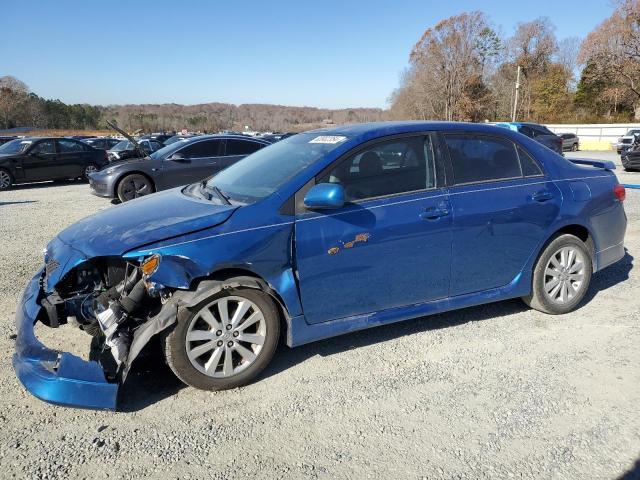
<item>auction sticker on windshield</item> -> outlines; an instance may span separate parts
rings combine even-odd
[[[318,136],[308,142],[310,143],[329,144],[336,144],[344,140],[348,137],[342,136]]]

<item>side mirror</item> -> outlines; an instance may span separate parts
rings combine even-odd
[[[168,160],[177,161],[185,160],[186,158],[183,153],[177,152],[173,153],[168,159]]]
[[[330,209],[334,209],[341,208],[345,202],[345,194],[343,186],[339,184],[327,183],[322,183],[314,186],[307,192],[304,198],[304,205],[308,208],[313,210]]]

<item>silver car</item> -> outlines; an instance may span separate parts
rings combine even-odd
[[[270,144],[269,142],[256,138],[239,135],[202,135],[171,144],[143,158],[135,158],[119,162],[113,162],[103,169],[89,176],[91,193],[98,196],[117,199],[123,202],[158,191],[196,182],[212,175],[252,153]]]

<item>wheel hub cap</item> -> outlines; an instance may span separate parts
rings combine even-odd
[[[553,302],[559,304],[564,304],[572,300],[579,294],[584,287],[585,261],[582,254],[577,248],[571,247],[563,247],[552,255],[545,269],[544,280],[544,291],[548,298]]]
[[[251,365],[259,357],[266,338],[266,322],[262,313],[255,303],[243,297],[230,296],[217,299],[207,305],[194,315],[190,322],[186,335],[186,347],[187,355],[192,365],[200,372],[208,376],[216,378],[225,378],[239,373]]]

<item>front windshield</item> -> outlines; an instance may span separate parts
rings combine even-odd
[[[182,143],[175,142],[159,149],[149,155],[152,159],[157,160],[165,158],[175,151],[182,147],[183,145]]]
[[[28,140],[20,139],[16,139],[3,144],[0,148],[0,154],[17,154],[23,152],[30,146],[32,142]]]
[[[164,145],[169,145],[174,143],[185,139],[190,137],[185,137],[177,135],[173,136],[164,141]]]
[[[268,196],[276,191],[289,180],[304,169],[346,141],[346,137],[324,136],[313,133],[295,135],[257,151],[225,169],[207,181],[207,186],[211,188],[216,187],[232,200],[236,200],[244,203],[252,203]]]
[[[637,134],[640,134],[640,130],[635,129],[633,130],[629,130],[626,134],[625,136],[633,136]]]

